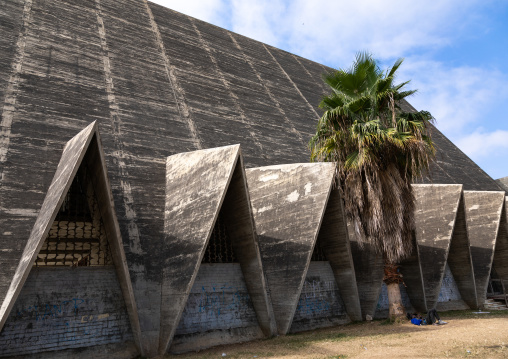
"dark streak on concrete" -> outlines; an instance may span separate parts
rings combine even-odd
[[[258,320],[259,324],[265,335],[269,336],[275,334],[275,326],[270,302],[267,293],[250,204],[239,145],[226,147],[185,153],[172,156],[167,159],[166,205],[165,216],[165,245],[163,251],[165,259],[163,270],[161,318],[161,336],[159,346],[159,354],[165,353],[170,345],[201,263],[207,245],[220,209],[224,207],[224,213],[233,243]]]
[[[278,333],[282,335],[288,333],[296,309],[312,253],[319,231],[333,181],[334,175],[334,165],[330,163],[316,163],[273,166],[250,169],[246,171],[254,215],[255,223],[258,232],[260,249],[273,307],[275,318],[277,323]]]
[[[464,191],[464,195],[468,234],[471,247],[470,249],[474,268],[478,304],[482,306],[486,299],[487,287],[488,286],[496,242],[498,235],[502,211],[504,204],[505,192],[468,191]]]

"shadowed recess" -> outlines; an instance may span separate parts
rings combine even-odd
[[[486,296],[494,254],[495,247],[498,236],[502,210],[504,204],[505,192],[469,191],[464,191],[464,196],[467,224],[468,235],[471,246],[470,248],[474,271],[478,303],[481,307],[486,300]]]
[[[44,267],[52,266],[69,267],[114,265],[133,334],[136,345],[140,345],[140,335],[139,322],[129,274],[123,249],[123,244],[114,208],[101,142],[96,123],[94,122],[66,143],[52,182],[47,193],[36,221],[25,247],[22,258],[19,263],[0,311],[0,329],[2,328],[31,271],[35,266]],[[71,201],[86,208],[76,212],[90,219],[88,231],[86,222],[81,218],[74,222],[68,216],[68,202],[75,194],[69,194],[72,185],[79,185],[86,194],[81,202],[75,198]],[[56,224],[65,222],[66,230],[56,227],[57,233],[50,232]],[[71,225],[76,225],[72,230],[67,229]],[[69,235],[59,238],[65,232]],[[54,245],[53,236],[58,243]],[[44,244],[47,248],[41,251]],[[58,251],[64,247],[63,253]]]
[[[161,332],[159,351],[162,355],[169,349],[179,323],[198,272],[205,255],[212,233],[227,228],[227,237],[231,242],[234,255],[240,265],[247,290],[251,299],[259,327],[266,337],[275,333],[275,324],[272,318],[270,303],[268,299],[252,216],[239,144],[225,147],[178,154],[167,158],[165,238],[164,254],[166,259],[163,267]],[[221,218],[219,224],[215,226],[219,213]]]
[[[255,221],[259,236],[260,248],[279,334],[285,334],[289,331],[295,313],[318,234],[320,229],[333,182],[334,166],[329,163],[318,163],[314,164],[300,164],[273,166],[250,169],[246,170]],[[350,287],[350,283],[345,284],[341,277],[341,285],[344,285],[344,291],[350,295],[349,310],[358,313],[355,290]],[[323,235],[323,242],[328,243],[331,235],[339,242],[344,240],[345,230],[340,234],[340,228],[330,228],[331,232]],[[348,272],[337,263],[334,274],[342,274],[352,279],[352,270]],[[337,246],[347,250],[340,259],[345,261],[344,267],[348,266],[347,244],[343,242]],[[338,259],[337,248],[332,248],[329,258]],[[339,215],[332,206],[328,215],[332,216]]]

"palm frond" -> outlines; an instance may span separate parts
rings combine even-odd
[[[350,69],[323,74],[323,79],[330,89],[330,94],[322,99],[320,106],[325,111],[318,123],[315,135],[310,139],[311,160],[330,161],[336,164],[338,177],[347,215],[352,225],[359,244],[371,243],[391,263],[397,263],[411,252],[414,223],[414,199],[411,184],[414,179],[427,173],[436,151],[432,142],[429,124],[434,120],[428,111],[402,112],[398,102],[414,94],[416,90],[402,90],[410,81],[394,85],[395,77],[404,59],[398,59],[386,73],[382,71],[369,53],[359,53]]]

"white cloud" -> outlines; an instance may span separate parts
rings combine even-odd
[[[171,9],[216,25],[226,27],[225,15],[228,10],[228,0],[198,0],[200,1],[192,0],[150,0],[150,1]]]
[[[391,0],[382,1],[376,0],[341,1],[315,0],[256,0],[155,0],[154,2],[192,16],[232,30],[241,34],[317,61],[334,65],[349,64],[358,50],[369,50],[382,59],[398,57],[416,49],[441,47],[450,44],[475,16],[472,6],[483,3],[478,0],[419,1]]]
[[[508,131],[504,130],[498,130],[491,132],[479,130],[463,137],[457,141],[457,145],[474,160],[478,160],[490,156],[496,156],[501,152],[508,150]],[[505,167],[505,170],[508,176],[508,168]],[[505,165],[508,160],[508,159],[505,159]]]
[[[390,1],[335,1],[315,0],[311,1],[297,0],[291,8],[292,18],[300,18],[300,22],[292,22],[293,26],[290,30],[290,43],[293,48],[305,56],[313,58],[317,56],[327,62],[350,63],[354,53],[360,49],[368,50],[374,53],[378,58],[388,58],[397,57],[416,48],[422,48],[447,45],[450,41],[449,31],[454,19],[458,18],[457,1],[422,2],[394,0]],[[468,1],[460,1],[460,8],[468,8]]]
[[[285,49],[316,61],[334,65],[349,64],[357,51],[362,49],[372,51],[379,59],[388,59],[398,57],[415,50],[432,49],[450,44],[473,23],[478,21],[478,8],[491,2],[482,0],[411,1],[401,0],[360,0],[354,1],[300,0],[151,0],[162,5],[229,29],[244,35]]]
[[[499,104],[508,100],[508,75],[498,70],[465,66],[459,67],[450,67],[440,62],[427,60],[417,60],[409,57],[401,68],[400,75],[401,80],[413,79],[408,88],[420,90],[410,101],[416,109],[430,111],[437,120],[437,128],[451,135],[463,133],[464,130],[471,131],[471,125],[483,126],[482,121],[496,121],[490,117],[498,108]]]
[[[502,139],[508,130],[508,125],[499,116],[501,106],[508,104],[508,74],[497,69],[466,66],[455,66],[438,57],[439,50],[450,48],[460,42],[487,31],[488,19],[482,18],[485,9],[499,6],[498,0],[444,0],[440,1],[370,0],[342,1],[316,0],[172,0],[154,0],[165,6],[324,64],[334,67],[345,67],[352,63],[355,53],[360,50],[368,50],[385,64],[391,64],[397,57],[406,57],[406,61],[400,72],[400,80],[413,79],[410,88],[419,88],[419,93],[409,101],[417,108],[429,110],[437,120],[437,127],[473,159],[487,159],[486,154],[504,153],[504,158],[508,158],[508,149]],[[480,162],[482,166],[489,166],[487,162]]]
[[[277,46],[280,42],[281,32],[285,30],[283,25],[281,29],[277,25],[282,15],[287,10],[283,0],[258,0],[254,1],[248,0],[233,0],[231,3],[232,12],[231,21],[232,30],[245,36],[256,39],[262,42]]]
[[[495,179],[508,176],[508,131],[504,130],[486,131],[478,128],[478,130],[459,139],[454,143],[474,161],[481,164],[482,169]]]
[[[436,119],[436,126],[456,145],[487,172],[496,178],[508,175],[508,121],[508,117],[500,108],[508,102],[508,75],[496,69],[478,68],[467,66],[451,67],[441,62],[408,58],[406,62],[401,69],[400,80],[413,79],[408,88],[420,90],[414,97],[409,99],[412,105],[419,110],[429,110]]]

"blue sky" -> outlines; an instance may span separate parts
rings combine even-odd
[[[400,57],[406,58],[399,75],[400,82],[411,79],[410,88],[418,88],[418,93],[408,101],[417,109],[430,111],[437,120],[436,125],[444,134],[493,178],[508,176],[508,0],[450,0],[446,1],[364,0],[293,0],[150,0],[164,6],[335,68],[349,68],[357,51],[370,51],[386,68]]]

